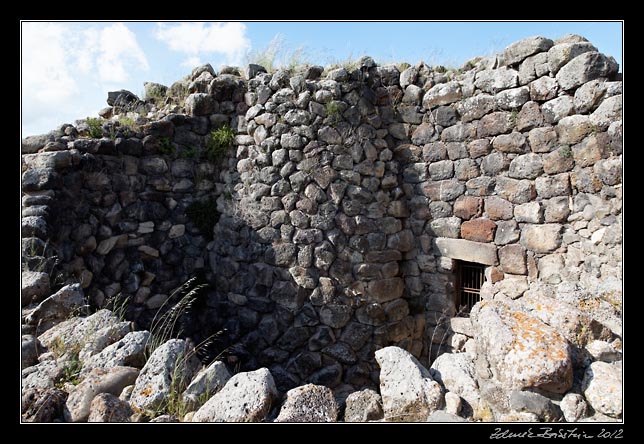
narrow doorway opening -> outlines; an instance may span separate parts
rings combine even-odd
[[[456,284],[455,305],[459,316],[468,316],[473,306],[481,299],[480,294],[481,288],[485,280],[485,265],[481,264],[463,261],[456,261]]]

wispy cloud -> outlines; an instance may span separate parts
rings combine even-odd
[[[99,95],[104,95],[107,90],[122,87],[125,82],[131,80],[133,71],[149,71],[148,60],[134,33],[124,23],[112,23],[105,25],[93,25],[47,22],[23,22],[22,27],[22,98],[23,132],[28,133],[41,132],[43,127],[53,129],[56,125],[93,114],[98,111]]]
[[[246,25],[236,22],[228,22],[226,23],[182,23],[176,24],[160,23],[156,25],[155,37],[166,44],[169,49],[187,55],[182,64],[186,66],[193,67],[201,62],[204,57],[215,55],[223,56],[226,64],[240,64],[250,47],[250,41],[246,35]]]

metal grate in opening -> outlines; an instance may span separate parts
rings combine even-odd
[[[481,264],[459,261],[457,269],[457,281],[456,296],[457,294],[456,306],[461,314],[469,314],[472,308],[480,299],[480,290],[485,278],[484,277],[485,266]]]

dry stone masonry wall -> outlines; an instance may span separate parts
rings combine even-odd
[[[154,84],[145,85],[152,102],[117,93],[102,115],[112,119],[93,135],[87,124],[65,125],[50,134],[23,139],[23,261],[34,284],[23,296],[23,306],[36,302],[66,278],[79,282],[93,306],[101,307],[116,298],[127,298],[127,316],[147,329],[156,312],[178,286],[196,274],[212,285],[191,319],[189,335],[199,339],[224,328],[225,345],[232,345],[244,371],[268,367],[280,392],[308,382],[337,389],[378,386],[379,368],[373,353],[392,344],[406,350],[428,366],[442,351],[472,351],[474,335],[488,348],[483,365],[494,378],[514,389],[533,388],[562,394],[572,386],[572,370],[565,357],[552,355],[552,379],[545,382],[514,374],[507,363],[532,357],[520,354],[511,356],[486,333],[486,324],[502,325],[510,345],[517,330],[530,330],[531,321],[505,313],[508,305],[529,313],[552,330],[553,346],[582,348],[594,340],[621,336],[622,228],[622,86],[617,64],[580,36],[566,36],[556,41],[536,36],[510,45],[501,55],[473,60],[458,70],[416,66],[377,65],[367,56],[352,70],[311,66],[269,73],[253,64],[243,72],[229,66],[217,73],[207,64],[168,88]],[[486,265],[481,303],[470,320],[458,318],[454,297],[457,260]],[[208,156],[212,130],[228,126],[234,130],[234,143],[222,156]],[[527,337],[528,346],[541,343]]]

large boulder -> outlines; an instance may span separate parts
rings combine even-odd
[[[556,76],[556,80],[561,88],[566,91],[572,89],[592,80],[602,77],[609,78],[618,72],[618,65],[615,60],[595,51],[589,51],[581,54],[574,58],[560,69]]]
[[[86,302],[84,294],[80,284],[71,284],[63,287],[59,291],[45,299],[27,316],[25,320],[27,324],[33,325],[38,324],[41,331],[46,330],[69,317],[70,315],[84,306]]]
[[[139,373],[138,369],[130,367],[115,367],[108,369],[95,369],[90,372],[81,383],[76,386],[67,399],[65,406],[64,413],[66,421],[71,422],[82,422],[88,419],[90,412],[90,407],[95,396],[101,393],[107,393],[118,396],[125,387],[134,383]]]
[[[587,416],[588,412],[588,404],[582,395],[570,392],[564,396],[560,403],[560,407],[566,422],[576,422]]]
[[[331,389],[320,385],[308,384],[303,386],[297,387],[292,389],[287,392],[285,401],[275,422],[336,422],[338,414],[338,407]]]
[[[62,419],[64,404],[68,394],[59,388],[49,387],[51,388],[37,388],[23,389],[21,401],[21,419],[25,422],[51,422],[55,420]]]
[[[380,368],[380,391],[383,401],[385,420],[393,422],[413,422],[426,421],[430,413],[443,407],[444,403],[444,394],[441,385],[433,380],[428,370],[419,363],[417,359],[408,352],[396,346],[389,346],[376,351],[375,356]]]
[[[37,364],[38,362],[38,357],[44,350],[42,345],[38,339],[32,335],[21,335],[21,370]]]
[[[177,339],[171,339],[157,348],[152,354],[141,371],[136,381],[130,401],[133,408],[140,411],[153,411],[163,406],[174,392],[180,392],[184,390],[192,378],[200,363],[194,355],[194,351],[188,345],[185,340]]]
[[[194,415],[192,419],[193,422],[260,422],[266,417],[273,402],[277,397],[278,393],[272,376],[267,368],[261,368],[255,371],[239,373],[233,376],[226,384],[223,389],[208,400]]]
[[[208,399],[223,388],[227,382],[231,377],[230,373],[223,362],[219,361],[213,361],[209,366],[201,370],[192,380],[182,395],[183,401],[192,409],[197,410]]]
[[[564,393],[572,387],[573,380],[571,350],[568,342],[564,336],[554,329],[536,318],[514,310],[505,303],[484,301],[477,304],[470,313],[475,333],[477,356],[485,360],[487,365],[477,365],[477,377],[485,379],[492,378],[507,391],[529,389],[539,389],[547,392]]]
[[[129,333],[120,340],[106,347],[98,353],[87,357],[81,357],[83,364],[81,374],[89,373],[89,371],[95,368],[107,368],[119,366],[123,366],[142,367],[145,363],[145,353],[147,349],[150,335],[149,331],[138,331]]]
[[[535,291],[527,291],[519,301],[524,312],[546,324],[553,328],[573,344],[578,346],[583,347],[596,339],[608,340],[612,337],[612,333],[610,329],[587,315],[577,308],[567,303],[543,295]]]
[[[552,47],[554,43],[552,40],[538,36],[533,36],[520,40],[509,45],[504,51],[502,57],[503,65],[513,65],[523,61],[523,60],[532,55],[537,53],[547,51]]]
[[[458,395],[469,404],[469,409],[465,413],[472,413],[478,406],[480,399],[480,394],[476,377],[474,361],[474,355],[470,353],[443,353],[431,364],[430,373],[434,379],[444,386],[446,390]]]
[[[130,417],[134,414],[128,402],[122,400],[110,393],[99,393],[91,402],[87,422],[130,422]]]
[[[49,275],[43,272],[23,271],[21,277],[21,303],[23,307],[36,301],[36,303],[41,301],[50,294],[50,284]]]
[[[594,410],[613,418],[622,418],[623,402],[622,369],[621,362],[611,364],[599,361],[595,361],[586,370],[582,383],[582,388],[584,395]]]
[[[344,422],[361,422],[376,421],[383,418],[382,399],[378,393],[370,389],[364,389],[364,390],[353,392],[346,398],[345,403]]]

